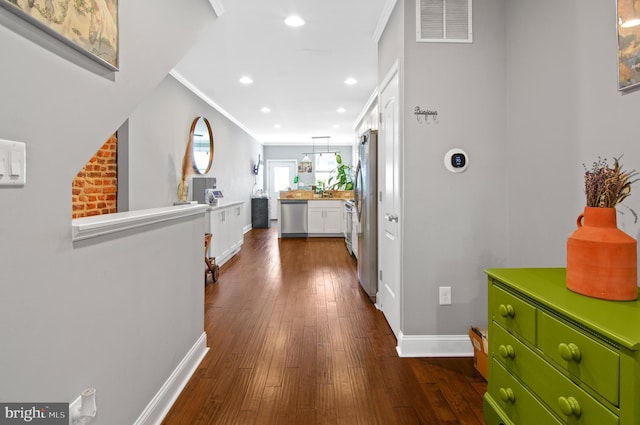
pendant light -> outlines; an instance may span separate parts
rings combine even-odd
[[[311,162],[311,160],[309,156],[309,153],[303,153],[302,163],[303,162]],[[313,151],[312,155],[315,155],[315,144],[313,147]]]
[[[310,154],[315,156],[317,154],[321,155],[324,153],[330,153],[337,154],[340,152],[336,151],[329,151],[329,140],[332,136],[314,136],[316,137],[312,137],[313,148],[313,152],[311,153],[303,153],[304,157],[303,156],[303,161],[310,161],[309,157],[307,156]],[[315,149],[315,140],[317,139],[326,139],[327,141],[327,149],[326,151],[316,152]]]

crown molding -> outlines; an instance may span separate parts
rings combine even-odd
[[[394,8],[398,0],[387,0],[387,2],[378,21],[376,28],[372,36],[372,38],[377,44],[379,41],[390,18]]]
[[[358,128],[362,122],[365,116],[369,110],[376,101],[379,93],[377,87],[376,87],[370,97],[353,124],[352,128],[357,131]]]
[[[224,12],[225,11],[223,6],[220,0],[209,0],[209,2],[213,8],[217,16],[220,17]]]
[[[168,73],[189,90],[205,102],[210,106],[215,109],[232,122],[256,140],[259,144],[264,144],[262,140],[254,133],[228,112],[201,91],[183,76],[174,69]]]

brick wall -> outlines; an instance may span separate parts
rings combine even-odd
[[[72,184],[72,218],[108,214],[117,212],[117,138],[114,133],[77,175]]]

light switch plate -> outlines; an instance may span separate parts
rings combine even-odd
[[[451,287],[449,286],[446,287],[443,286],[439,287],[439,304],[442,305],[451,305],[452,302],[451,297]]]
[[[25,143],[0,139],[0,187],[17,187],[24,186],[26,182],[26,147]]]

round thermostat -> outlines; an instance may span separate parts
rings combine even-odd
[[[444,163],[446,168],[450,171],[454,173],[460,173],[465,171],[468,165],[469,160],[467,154],[463,150],[458,148],[454,148],[447,152],[444,158]]]

